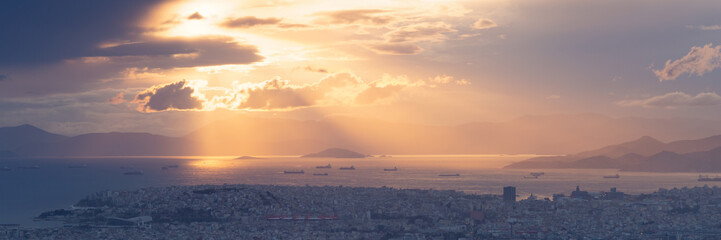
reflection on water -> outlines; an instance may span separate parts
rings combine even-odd
[[[226,184],[331,185],[436,189],[452,189],[475,193],[501,193],[503,186],[511,185],[517,187],[518,193],[522,198],[532,194],[543,197],[558,193],[568,193],[577,185],[588,191],[603,191],[613,187],[630,194],[654,191],[661,187],[667,188],[689,186],[716,185],[716,182],[696,182],[697,173],[636,173],[620,172],[619,179],[604,179],[603,176],[617,174],[617,170],[541,170],[546,173],[537,179],[523,179],[530,171],[500,169],[504,165],[527,158],[530,156],[507,155],[467,155],[463,156],[398,156],[379,158],[353,159],[305,158],[284,156],[259,159],[236,159],[232,157],[163,157],[44,159],[0,160],[0,167],[7,166],[7,170],[0,172],[0,223],[32,223],[31,218],[44,211],[67,207],[88,194],[103,190],[118,190],[177,185]],[[283,174],[284,170],[304,170],[304,174]],[[123,173],[132,170],[142,171],[144,175],[124,175]],[[339,170],[339,166],[355,166],[355,170]],[[459,177],[443,177],[438,174],[457,174]],[[332,164],[330,169],[315,167]],[[383,171],[397,166],[398,171]]]

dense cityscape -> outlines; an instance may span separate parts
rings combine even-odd
[[[505,187],[502,195],[476,195],[450,190],[432,190],[330,186],[206,185],[140,189],[132,191],[103,191],[82,199],[70,209],[61,209],[46,212],[37,217],[37,221],[62,221],[65,226],[52,228],[29,228],[13,225],[0,226],[0,239],[714,239],[721,234],[721,188],[709,187],[662,189],[650,194],[627,195],[613,188],[606,192],[592,193],[577,188],[568,195],[556,194],[551,198],[539,199],[532,195],[526,199],[516,200],[515,187]]]

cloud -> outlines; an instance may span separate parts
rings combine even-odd
[[[189,85],[188,81],[182,80],[177,82],[158,86],[154,86],[138,94],[135,98],[134,102],[139,104],[138,111],[147,112],[171,110],[185,110],[202,109],[205,101],[202,96],[197,94],[195,89]]]
[[[666,62],[663,69],[656,70],[652,70],[659,79],[660,81],[669,80],[674,80],[684,73],[688,73],[691,75],[695,74],[702,77],[705,73],[710,72],[717,68],[721,67],[721,45],[714,47],[710,43],[702,47],[698,47],[696,46],[692,47],[688,54],[681,58],[673,61],[669,60]]]
[[[380,54],[399,55],[412,55],[417,54],[423,51],[424,49],[414,44],[408,43],[372,43],[364,45],[369,49],[376,53]]]
[[[354,10],[345,10],[321,12],[313,14],[319,17],[314,22],[321,24],[349,24],[372,25],[386,25],[392,22],[395,18],[389,15],[384,15],[390,11],[376,9],[358,9]]]
[[[355,99],[355,103],[362,104],[372,104],[383,100],[388,99],[394,96],[399,92],[408,87],[424,86],[426,82],[420,81],[415,82],[410,80],[405,76],[392,77],[392,76],[386,74],[379,80],[373,82],[369,84],[368,88],[358,94]]]
[[[120,104],[125,102],[124,96],[124,92],[121,92],[119,93],[113,97],[107,100],[112,104]]]
[[[189,67],[234,64],[248,64],[260,61],[264,58],[258,54],[258,49],[254,46],[240,44],[232,39],[227,37],[197,37],[195,38],[157,38],[139,42],[135,42],[98,49],[92,56],[95,57],[105,57],[109,58],[109,63],[127,65],[127,67],[169,68],[178,67]]]
[[[469,85],[471,84],[468,80],[464,79],[456,79],[452,76],[444,74],[440,75],[438,75],[434,77],[429,79],[429,82],[433,83],[442,84],[447,84],[452,83],[458,85]]]
[[[242,17],[228,20],[220,24],[228,28],[248,28],[260,25],[274,25],[279,23],[283,20],[279,18],[260,18],[253,16],[245,16],[247,17]]]
[[[315,68],[309,65],[302,68],[302,69],[306,71],[320,73],[328,73],[329,71],[327,69],[323,68]]]
[[[393,43],[427,41],[439,41],[447,39],[444,33],[457,31],[450,26],[452,25],[442,22],[432,22],[434,23],[424,22],[425,23],[420,23],[403,26],[387,33],[384,35],[388,42]]]
[[[65,60],[92,55],[98,45],[105,41],[119,39],[125,40],[137,38],[138,34],[146,30],[137,25],[137,21],[145,16],[149,10],[164,1],[155,0],[99,1],[93,0],[63,1],[4,1],[0,10],[0,28],[2,32],[0,36],[0,66],[31,66],[56,63]]]
[[[665,108],[690,107],[697,107],[721,105],[721,97],[715,93],[712,92],[700,93],[695,96],[692,96],[682,92],[672,92],[664,95],[651,97],[646,99],[634,100],[626,100],[618,102],[619,105],[624,106],[637,106],[649,108]]]
[[[224,104],[232,109],[261,110],[279,110],[313,106],[317,105],[344,104],[348,103],[348,96],[354,96],[360,87],[364,86],[363,81],[358,77],[350,73],[339,73],[326,76],[319,81],[315,83],[303,85],[296,85],[290,84],[288,80],[283,80],[278,77],[256,84],[237,84],[235,88],[235,92],[232,97],[226,100]]]
[[[192,14],[187,17],[188,20],[199,20],[204,19],[204,15],[203,17],[199,12],[196,12]]]
[[[5,81],[9,79],[10,78],[6,75],[2,74],[0,74],[0,81]]]
[[[479,19],[471,25],[472,28],[477,29],[486,29],[493,28],[498,26],[497,23],[492,20],[488,18],[482,18],[480,19]]]
[[[686,28],[691,29],[696,29],[704,31],[712,31],[721,30],[721,25],[696,25],[698,26],[690,25],[686,25]]]
[[[421,80],[413,80],[405,76],[393,76],[386,74],[378,80],[368,83],[352,73],[342,72],[327,75],[316,82],[301,84],[293,84],[288,80],[275,77],[265,81],[254,83],[249,82],[241,83],[236,81],[229,87],[207,87],[205,82],[196,81],[192,82],[183,81],[152,87],[139,93],[133,102],[139,104],[138,111],[147,112],[174,110],[197,110],[210,111],[220,108],[234,110],[248,110],[279,111],[318,106],[342,106],[365,105],[390,101],[400,92],[406,89],[424,87],[438,87]],[[465,79],[458,80],[451,76],[445,75],[440,75],[443,80],[432,84],[467,84]]]

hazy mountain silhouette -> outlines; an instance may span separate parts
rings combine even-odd
[[[56,134],[50,133],[29,124],[12,127],[4,127],[0,128],[0,150],[12,150],[21,146],[33,143],[52,143],[61,141],[67,139],[68,137]]]
[[[650,137],[645,136],[637,140],[616,145],[607,146],[599,149],[566,156],[542,157],[529,159],[506,166],[506,168],[612,168],[630,171],[679,172],[696,172],[721,171],[721,135],[701,139],[676,141],[669,143],[664,143]]]
[[[97,133],[68,137],[49,133],[29,125],[0,129],[1,150],[7,150],[25,156],[150,155],[299,155],[314,149],[324,149],[331,146],[372,154],[521,154],[525,153],[548,154],[575,152],[598,147],[644,135],[660,136],[664,139],[690,139],[704,137],[711,133],[721,133],[721,122],[689,119],[663,119],[613,118],[592,114],[526,116],[511,121],[494,123],[471,123],[453,126],[438,126],[388,122],[374,119],[336,116],[312,121],[272,118],[258,118],[242,115],[208,124],[182,137],[169,137],[144,133]],[[629,153],[636,153],[646,156],[665,150],[681,153],[708,150],[721,145],[721,136],[691,141],[681,141],[665,144],[648,136],[632,142],[581,153],[572,158],[565,156],[535,159],[539,162],[554,162],[573,161],[601,155],[614,159]]]
[[[137,156],[160,155],[192,155],[196,153],[195,144],[186,139],[180,138],[175,138],[145,133],[117,133],[97,133],[85,134],[65,139],[61,141],[53,142],[44,142],[27,144],[14,150],[15,153],[25,156]]]
[[[313,157],[316,158],[364,158],[367,156],[364,154],[358,153],[350,150],[338,148],[330,148],[319,152],[307,154],[300,157],[307,158]]]

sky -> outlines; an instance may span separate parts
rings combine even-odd
[[[482,121],[505,121],[528,115],[591,113],[617,117],[718,119],[721,112],[721,1],[581,1],[575,0],[519,1],[411,1],[401,0],[331,1],[315,0],[183,1],[137,0],[115,1],[80,0],[72,2],[44,0],[35,1],[2,1],[0,12],[0,127],[30,123],[53,132],[70,135],[94,132],[144,132],[180,136],[208,123],[240,115],[311,120],[338,115],[423,124],[450,125]]]

